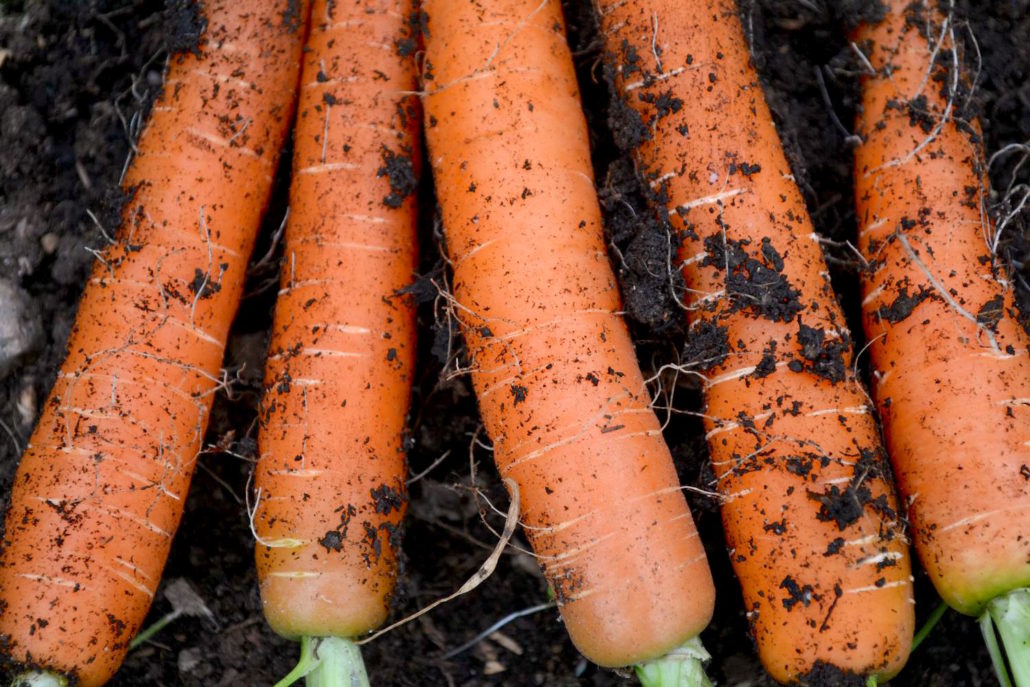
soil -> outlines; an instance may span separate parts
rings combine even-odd
[[[54,377],[92,256],[86,248],[100,245],[117,224],[118,180],[148,104],[160,87],[163,64],[192,26],[182,11],[189,2],[150,0],[0,0],[0,274],[27,291],[44,335],[33,351],[0,380],[0,494],[8,493],[16,462]],[[289,671],[297,657],[297,645],[277,637],[263,623],[252,561],[252,538],[243,501],[254,454],[254,419],[278,266],[272,237],[285,212],[285,173],[281,173],[224,362],[237,381],[215,402],[208,438],[164,580],[184,579],[212,611],[212,618],[181,617],[131,654],[111,685],[264,685]],[[455,590],[486,558],[504,521],[482,497],[503,509],[505,496],[486,450],[472,441],[480,425],[468,378],[447,375],[458,340],[434,307],[429,279],[443,270],[432,218],[432,189],[423,183],[424,208],[420,358],[411,422],[410,470],[426,474],[413,484],[395,616],[399,618]],[[866,6],[859,0],[744,0],[740,11],[796,174],[826,245],[834,277],[858,341],[856,259],[844,243],[856,230],[850,186],[849,129],[854,113],[858,68],[844,25]],[[630,684],[628,677],[587,664],[572,647],[553,608],[516,618],[488,640],[445,658],[494,622],[547,600],[545,583],[530,556],[511,546],[492,577],[474,591],[368,645],[363,649],[374,684],[386,686],[595,685]],[[679,285],[648,270],[669,248],[650,229],[632,220],[638,202],[613,138],[594,22],[586,8],[568,2],[566,12],[593,138],[597,174],[612,244],[643,367],[652,370],[685,354],[683,319],[672,296]],[[977,94],[988,153],[1030,139],[1030,45],[1030,0],[959,1],[957,12],[982,53]],[[718,685],[769,685],[748,638],[739,593],[724,551],[717,504],[708,497],[689,494],[718,584],[718,606],[703,642],[716,658],[708,671]],[[975,622],[949,612],[891,685],[927,687],[995,684]],[[699,424],[680,412],[670,418],[666,433],[685,484],[705,488],[709,474]],[[1029,303],[1030,235],[1017,221],[1003,250]],[[1012,154],[991,168],[996,190],[1028,178]],[[923,573],[917,573],[917,616],[925,618],[938,602]],[[693,341],[687,355],[718,354],[718,332],[709,332],[713,341]],[[700,406],[696,388],[677,389],[677,409],[690,410]],[[170,612],[170,602],[160,593],[147,624]],[[479,463],[473,482],[469,460]]]

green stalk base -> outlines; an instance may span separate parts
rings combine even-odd
[[[1030,687],[1030,588],[1018,588],[992,600],[980,620],[982,630],[1001,684],[1005,686]],[[1000,648],[995,637],[995,629],[1002,640]]]
[[[910,650],[910,652],[915,652],[918,647],[922,644],[939,621],[945,615],[949,608],[946,602],[941,601],[931,614],[923,625],[914,636]]]
[[[68,682],[66,678],[60,675],[47,671],[27,671],[16,676],[11,683],[12,687],[68,687]]]
[[[358,645],[347,639],[336,637],[304,637],[301,641],[301,657],[294,669],[277,683],[274,687],[288,687],[303,677],[306,687],[370,687],[370,685]]]
[[[694,637],[678,648],[671,651],[661,658],[633,666],[642,687],[714,687],[704,671],[704,664],[712,658],[702,645],[699,637]]]

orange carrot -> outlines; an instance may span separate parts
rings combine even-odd
[[[909,557],[886,462],[869,401],[852,367],[852,340],[832,289],[819,242],[785,157],[749,54],[734,1],[697,0],[688,6],[656,0],[595,1],[619,100],[613,113],[659,208],[679,240],[691,336],[706,343],[706,359],[693,364],[704,375],[705,423],[710,454],[720,494],[727,539],[761,660],[778,682],[821,684],[835,674],[888,677],[899,671],[908,654],[914,623]]]
[[[401,521],[406,507],[405,458],[402,445],[414,362],[415,315],[409,298],[399,293],[411,283],[416,266],[415,198],[421,118],[416,92],[415,41],[410,31],[414,3],[396,0],[367,0],[352,4],[315,0],[303,64],[282,278],[266,369],[266,388],[258,439],[260,452],[255,482],[259,499],[255,512],[256,556],[265,616],[276,631],[288,637],[357,637],[377,627],[386,617],[395,580]],[[309,642],[322,658],[333,644]]]
[[[1030,336],[1017,324],[1012,288],[996,253],[998,233],[985,208],[987,182],[978,125],[967,118],[968,93],[962,70],[964,54],[954,16],[941,14],[936,3],[891,1],[884,21],[860,28],[857,38],[875,73],[864,78],[862,110],[858,126],[863,142],[856,151],[855,187],[859,221],[859,247],[871,265],[863,274],[865,329],[870,340],[876,399],[920,558],[942,598],[957,611],[997,621],[1020,685],[1030,685],[1030,660],[1025,649],[1030,625],[1022,621],[1022,648],[1017,650],[1006,611],[1021,609],[1025,618],[1030,607],[1030,481]]]
[[[503,0],[484,5],[434,0],[427,3],[425,87],[426,132],[453,274],[455,314],[461,321],[480,409],[502,477],[515,479],[519,488],[522,523],[557,598],[568,631],[580,652],[602,666],[622,666],[654,660],[688,642],[701,653],[696,637],[712,616],[714,591],[709,569],[648,395],[620,309],[617,284],[608,261],[591,167],[588,137],[558,0]],[[684,660],[684,670],[700,670],[698,660]]]
[[[84,293],[68,345],[68,354],[15,476],[0,562],[0,633],[8,660],[68,677],[82,687],[101,685],[116,671],[153,598],[180,515],[216,387],[228,329],[240,297],[245,270],[292,111],[303,33],[304,3],[267,0],[247,3],[212,0],[204,3],[207,27],[195,50],[175,56],[123,186],[130,194],[115,241],[103,250]]]

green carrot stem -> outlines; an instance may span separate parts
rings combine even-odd
[[[159,632],[165,627],[180,616],[182,613],[176,610],[169,613],[162,617],[151,625],[140,632],[136,636],[130,643],[130,650],[134,650]]]
[[[949,607],[946,602],[941,601],[931,614],[923,625],[915,635],[912,642],[911,651],[914,652],[918,647],[927,637],[936,625],[945,614]]]
[[[1004,656],[999,645],[990,611],[985,611],[978,621],[997,677],[1001,687],[1012,687],[1012,685],[1005,662]]]
[[[999,678],[1004,686],[1030,687],[1030,588],[1018,588],[992,600],[981,618],[981,626]],[[995,637],[995,629],[1002,642],[1000,648]]]
[[[298,680],[305,678],[306,687],[370,687],[369,682],[359,648],[353,641],[337,637],[303,637],[301,641],[301,657],[293,670],[279,681],[274,687],[288,687]]]
[[[712,687],[712,683],[704,672],[704,665],[711,657],[702,645],[699,637],[694,637],[683,645],[658,659],[638,664],[634,668],[642,687]]]
[[[63,676],[47,671],[37,671],[33,670],[24,672],[17,675],[13,680],[11,684],[12,687],[68,687],[68,680]]]

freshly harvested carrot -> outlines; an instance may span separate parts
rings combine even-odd
[[[698,649],[682,667],[700,671],[698,634],[712,617],[714,591],[710,572],[622,318],[616,281],[605,250],[586,127],[558,0],[502,0],[485,4],[432,0],[423,6],[428,17],[424,74],[426,132],[453,276],[454,309],[464,333],[480,410],[502,476],[518,482],[523,526],[558,600],[567,629],[580,652],[602,666],[622,666],[651,661],[689,642]]]
[[[619,131],[679,241],[691,336],[705,355],[693,368],[704,373],[705,424],[728,543],[761,659],[772,677],[784,683],[824,684],[835,673],[883,678],[896,674],[907,658],[914,622],[910,567],[905,537],[871,406],[852,366],[852,340],[831,286],[819,241],[790,170],[749,55],[734,1],[697,0],[686,5],[652,0],[596,1],[618,100],[612,111]]]
[[[957,611],[997,621],[1020,685],[1030,685],[1030,660],[1026,640],[1030,635],[1030,537],[1030,338],[1017,322],[1012,287],[996,251],[998,236],[985,208],[988,186],[978,125],[967,118],[968,85],[962,75],[964,54],[954,16],[942,14],[937,3],[892,1],[883,22],[862,26],[856,37],[875,73],[864,78],[859,130],[863,143],[856,149],[855,186],[859,223],[859,247],[870,264],[863,274],[865,328],[870,341],[876,398],[919,556],[942,598]],[[1012,632],[1022,633],[1022,646],[1013,641]]]
[[[172,57],[163,92],[155,104],[123,184],[129,196],[115,241],[103,249],[84,292],[63,366],[15,476],[0,560],[0,629],[6,659],[47,673],[36,678],[58,684],[66,677],[81,687],[101,685],[117,670],[151,603],[179,519],[216,388],[228,330],[240,298],[245,270],[291,115],[299,67],[306,4],[283,0],[242,2],[213,0],[203,3],[206,28],[195,50]]]
[[[265,374],[266,386],[258,440],[260,454],[254,479],[259,499],[254,515],[257,564],[265,616],[276,631],[289,638],[357,637],[375,628],[386,619],[395,582],[401,520],[406,507],[404,434],[414,360],[415,323],[412,302],[400,292],[411,284],[416,267],[416,187],[418,178],[421,114],[416,93],[415,40],[411,30],[414,4],[404,0],[365,0],[351,4],[317,0],[312,7],[312,27],[304,52],[282,276]],[[323,660],[331,647],[345,647],[343,642],[308,642]]]

